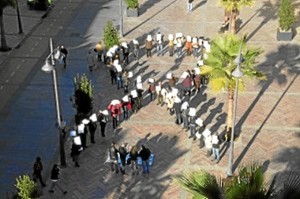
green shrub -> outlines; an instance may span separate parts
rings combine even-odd
[[[125,0],[126,4],[127,4],[128,8],[133,9],[139,8],[138,7],[138,0]]]
[[[108,49],[115,45],[119,45],[120,42],[118,30],[114,27],[112,21],[108,21],[105,26],[104,29],[104,40],[105,48]]]
[[[288,31],[291,27],[295,20],[294,6],[292,5],[291,0],[281,0],[281,1],[279,9],[279,25],[280,29],[284,31]]]
[[[93,108],[93,88],[92,81],[88,79],[88,77],[84,74],[80,76],[78,73],[77,76],[73,78],[74,88],[74,93],[75,101],[74,101],[76,109],[77,109],[77,113],[88,114]]]
[[[32,181],[28,175],[22,175],[24,176],[20,176],[16,179],[16,183],[15,186],[17,189],[18,194],[18,198],[25,199],[37,198],[37,185],[33,180]]]

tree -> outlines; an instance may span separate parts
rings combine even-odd
[[[18,196],[19,198],[24,199],[37,198],[37,185],[33,180],[32,181],[28,175],[22,175],[24,176],[20,176],[16,179],[16,183],[15,187],[17,188]]]
[[[92,111],[93,107],[93,86],[91,80],[89,80],[85,74],[81,75],[81,76],[77,74],[76,78],[75,76],[74,79],[74,104],[77,110],[77,114],[87,115],[88,114]]]
[[[211,45],[211,50],[204,62],[205,65],[201,67],[201,74],[209,76],[209,85],[214,92],[219,92],[224,90],[228,92],[228,101],[227,126],[227,130],[231,129],[233,125],[232,117],[233,119],[233,104],[235,85],[235,79],[232,75],[232,73],[236,67],[235,60],[238,56],[240,45],[242,45],[242,54],[244,61],[241,65],[241,69],[244,74],[244,78],[257,78],[261,80],[265,80],[266,79],[265,75],[260,72],[256,70],[256,57],[260,55],[263,52],[258,48],[250,48],[246,46],[245,39],[240,39],[235,35],[231,34],[227,34],[216,38],[212,40]],[[239,89],[243,91],[245,86],[242,77],[239,81]]]
[[[225,8],[225,12],[226,11],[230,12],[231,24],[231,33],[235,34],[236,30],[236,20],[240,10],[244,7],[247,6],[251,7],[255,4],[255,0],[219,0],[219,4]]]
[[[221,179],[217,182],[217,177],[203,170],[198,170],[183,174],[176,178],[175,177],[175,181],[186,190],[193,194],[195,199],[238,199],[242,198],[247,199],[266,199],[269,197],[269,193],[267,189],[266,190],[264,175],[261,165],[254,163],[249,166],[242,166],[239,171],[238,175],[233,177],[227,184],[224,184]]]
[[[113,25],[112,21],[108,21],[105,26],[104,29],[104,40],[105,48],[108,49],[115,45],[119,45],[120,41],[118,31]]]
[[[1,0],[0,3],[0,21],[1,37],[1,44],[0,51],[5,51],[3,52],[11,50],[10,46],[9,48],[6,41],[4,26],[3,17],[3,12],[5,7],[10,6],[15,7],[16,5],[16,0]]]

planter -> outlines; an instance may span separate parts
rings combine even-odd
[[[139,11],[138,13],[138,8],[134,9],[130,8],[127,7],[126,13],[127,15],[127,17],[138,17]]]
[[[293,32],[291,28],[289,31],[285,31],[285,32],[278,30],[277,31],[277,40],[280,41],[291,41],[293,38]]]

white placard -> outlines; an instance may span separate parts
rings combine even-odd
[[[132,97],[135,98],[138,96],[137,93],[137,91],[136,90],[132,90],[131,93]]]
[[[191,42],[192,41],[192,37],[189,35],[186,37],[188,42]]]
[[[81,136],[78,136],[74,137],[74,144],[77,145],[82,145],[82,143],[80,137]]]
[[[169,34],[168,37],[169,40],[174,40],[174,38],[173,34]]]
[[[201,127],[203,126],[203,120],[199,118],[197,118],[195,122],[195,123]]]
[[[211,131],[209,129],[205,129],[202,134],[204,137],[209,137],[207,136],[211,135]]]
[[[84,129],[85,125],[84,124],[80,124],[77,126],[78,134],[80,134],[84,133]]]
[[[97,117],[95,113],[93,113],[90,117],[89,119],[93,122],[97,122]]]
[[[133,72],[129,71],[128,74],[128,78],[132,78],[133,76]]]
[[[129,99],[128,95],[126,95],[121,99],[125,102],[128,102],[129,100]]]
[[[190,108],[189,111],[189,116],[195,116],[196,114],[196,109],[194,108]]]

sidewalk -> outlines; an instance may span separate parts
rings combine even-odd
[[[63,169],[59,184],[69,191],[64,197],[58,190],[53,194],[48,193],[48,187],[44,188],[42,198],[186,198],[190,198],[189,194],[178,187],[173,180],[174,176],[199,167],[215,174],[225,177],[228,160],[228,155],[224,151],[220,163],[216,164],[206,157],[204,149],[199,149],[198,143],[188,139],[187,133],[175,124],[174,116],[168,114],[165,107],[157,107],[155,103],[145,99],[143,108],[128,121],[122,122],[121,127],[116,133],[112,132],[110,122],[107,127],[107,139],[102,139],[99,132],[96,136],[96,145],[88,143],[88,147],[80,156],[80,168],[74,167],[69,154],[70,147],[66,144],[66,152],[68,167]],[[101,38],[105,22],[112,17],[111,13],[117,13],[119,4],[117,0],[99,2],[95,0],[83,1],[78,0],[67,2],[57,1],[49,16],[32,33],[10,59],[5,61],[9,67],[25,59],[26,67],[31,65],[37,72],[31,72],[27,69],[29,74],[25,80],[26,85],[21,87],[22,91],[0,115],[4,122],[10,121],[6,128],[1,125],[1,132],[7,132],[10,126],[17,137],[4,144],[11,150],[9,143],[14,143],[14,147],[21,147],[17,144],[25,137],[18,138],[18,132],[28,131],[27,138],[26,156],[17,166],[22,165],[22,168],[14,168],[19,171],[30,171],[38,150],[49,170],[55,162],[58,137],[53,135],[55,119],[53,96],[50,77],[41,73],[39,69],[47,52],[48,38],[53,37],[56,44],[63,44],[70,49],[69,65],[66,71],[58,67],[61,101],[65,118],[71,119],[74,113],[68,100],[72,92],[72,78],[78,73],[87,73],[93,80],[95,87],[95,109],[104,109],[113,98],[119,99],[124,95],[109,83],[109,72],[105,66],[100,63],[99,70],[88,74],[85,57],[88,50]],[[241,17],[245,25],[238,34],[242,35],[246,33],[253,35],[248,44],[262,46],[264,53],[260,58],[260,68],[268,74],[269,80],[261,84],[250,81],[245,93],[239,93],[237,119],[238,125],[243,131],[235,146],[235,165],[240,165],[244,162],[260,161],[267,165],[266,175],[269,180],[277,172],[292,169],[299,171],[300,159],[296,157],[299,152],[299,118],[295,117],[300,108],[294,105],[299,104],[299,63],[292,61],[298,52],[299,34],[289,43],[275,41],[276,32],[272,32],[277,24],[277,20],[261,14],[263,10],[273,6],[258,2],[254,8],[241,10]],[[181,32],[185,35],[189,34],[210,37],[217,35],[217,31],[223,19],[223,9],[216,6],[216,0],[202,1],[195,5],[192,14],[186,14],[186,0],[165,0],[163,1],[141,1],[141,12],[138,18],[124,18],[124,31],[126,40],[137,38],[142,44],[148,33],[154,34],[158,29],[166,36],[170,33]],[[104,165],[106,151],[111,141],[119,143],[141,144],[145,143],[156,155],[150,176],[131,176],[130,171],[125,177],[111,173],[108,165]],[[191,57],[177,59],[168,56],[158,57],[154,51],[154,56],[148,59],[143,56],[139,63],[133,62],[127,67],[136,75],[142,75],[145,89],[149,76],[164,80],[167,73],[172,70],[179,77],[184,70],[194,67],[196,61]],[[205,89],[191,101],[196,108],[199,115],[211,129],[221,132],[225,127],[227,107],[227,97],[226,93],[216,95]],[[13,113],[23,111],[26,104],[31,108],[21,116],[28,119],[17,129],[12,127]],[[33,119],[39,118],[40,125],[32,129]],[[42,115],[35,111],[36,106],[45,111]],[[117,14],[112,18],[115,24],[119,23]],[[36,100],[28,100],[28,95],[34,95]],[[19,104],[26,98],[24,106]],[[28,49],[32,49],[32,54],[28,54]],[[50,186],[50,178],[45,178]],[[37,137],[36,132],[43,132]],[[12,139],[7,135],[4,139]],[[46,29],[50,26],[52,31]],[[6,170],[1,167],[1,172]]]

